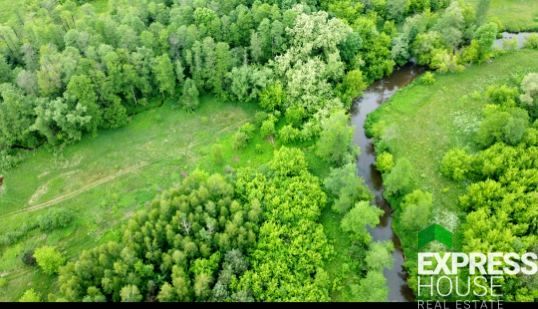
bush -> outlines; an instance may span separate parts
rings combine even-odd
[[[222,164],[224,161],[223,151],[223,147],[219,144],[215,144],[211,149],[211,158],[213,162],[213,164],[218,165]]]
[[[263,153],[263,148],[261,144],[257,144],[256,143],[255,148],[256,153],[260,154]]]
[[[245,148],[248,143],[249,138],[248,137],[244,132],[238,131],[234,136],[234,140],[233,145],[234,149],[240,149]]]
[[[519,92],[517,88],[504,85],[500,86],[496,85],[494,86],[490,86],[486,91],[486,95],[489,101],[496,104],[503,105],[511,106],[515,105],[516,100],[519,94]]]
[[[247,123],[241,127],[234,137],[234,148],[237,149],[241,149],[245,147],[252,138],[254,135],[255,129],[254,125],[250,123]]]
[[[48,246],[44,246],[35,250],[34,255],[37,263],[42,270],[45,274],[52,275],[58,272],[59,268],[65,263],[65,259],[60,252],[58,252],[56,248]]]
[[[512,51],[517,49],[518,47],[518,42],[517,38],[513,38],[511,39],[507,39],[503,40],[502,45],[503,49],[505,50]]]
[[[23,160],[22,155],[14,153],[9,152],[5,150],[0,150],[0,172],[9,170],[15,167],[16,166]]]
[[[534,49],[538,49],[538,34],[532,33],[534,34],[529,35],[524,44],[524,47],[527,48]]]
[[[315,153],[321,158],[334,166],[340,166],[347,162],[351,161],[356,151],[356,149],[352,142],[353,136],[353,130],[349,124],[349,116],[342,110],[334,112],[326,119],[322,123],[322,130],[319,138],[316,144],[316,148]]]
[[[26,290],[19,300],[19,302],[41,302],[41,297],[36,293],[34,289],[28,289],[30,290]]]
[[[432,207],[433,205],[432,194],[421,190],[416,190],[405,196],[401,206],[401,214],[400,219],[402,226],[406,231],[418,231],[427,226],[430,221],[432,214]]]
[[[71,210],[65,209],[52,209],[45,214],[38,217],[37,221],[38,226],[41,231],[46,231],[46,232],[61,228],[67,227],[74,220],[74,216]]]
[[[425,85],[430,85],[434,84],[436,80],[434,75],[433,73],[428,71],[429,72],[424,73],[420,79],[420,82]]]
[[[36,260],[34,256],[34,251],[33,249],[31,250],[25,250],[22,255],[21,258],[21,260],[25,265],[30,266],[35,266],[36,264]]]
[[[293,125],[295,126],[299,126],[302,124],[303,120],[305,117],[305,111],[303,107],[299,106],[292,106],[285,111],[285,118],[288,123]]]
[[[260,130],[263,137],[266,137],[274,135],[276,131],[275,130],[275,121],[274,117],[270,117],[270,118],[264,121],[263,122]]]
[[[398,161],[392,169],[390,173],[385,177],[385,192],[389,198],[390,197],[402,196],[410,192],[415,186],[415,182],[413,178],[412,171],[412,166],[408,159],[403,158]]]
[[[7,279],[3,278],[0,278],[0,288],[4,288],[6,287],[8,283]]]
[[[266,112],[260,111],[258,112],[256,112],[254,118],[255,119],[254,121],[256,126],[260,126],[268,117],[268,114]]]
[[[506,111],[500,111],[494,108],[486,108],[485,112],[486,116],[480,125],[476,138],[478,144],[484,147],[490,146],[494,143],[502,141],[510,145],[515,145],[520,142],[526,130],[529,126],[529,117],[527,111],[519,108],[513,108]]]
[[[294,142],[298,140],[300,136],[300,132],[299,129],[295,128],[294,127],[290,125],[286,125],[280,129],[279,134],[280,139],[285,143],[290,143]]]
[[[34,222],[25,222],[19,227],[15,229],[9,231],[0,236],[0,246],[5,246],[12,245],[19,241],[19,240],[23,238],[30,232],[38,227],[38,224]]]
[[[464,149],[455,148],[446,153],[442,160],[441,165],[441,173],[445,176],[453,180],[457,181],[461,181],[467,178],[471,170],[472,164],[472,156],[468,154]]]
[[[391,171],[394,166],[394,160],[392,154],[391,154],[387,152],[384,152],[377,156],[376,161],[376,165],[378,170],[383,173],[387,173]]]

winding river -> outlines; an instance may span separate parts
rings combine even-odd
[[[392,241],[395,249],[393,253],[393,267],[384,271],[389,289],[389,301],[396,302],[411,301],[415,299],[413,292],[407,284],[407,273],[403,267],[404,257],[400,241],[392,228],[392,210],[388,202],[384,199],[383,194],[384,189],[381,176],[375,167],[375,153],[373,143],[365,134],[364,126],[367,115],[376,110],[379,106],[390,98],[401,88],[406,86],[422,73],[425,69],[412,65],[407,65],[396,70],[390,75],[374,83],[364,92],[363,96],[355,100],[352,110],[352,124],[354,128],[354,142],[361,150],[357,165],[357,172],[371,191],[375,196],[375,204],[385,212],[378,226],[369,231],[375,241]],[[503,32],[502,38],[495,40],[494,47],[502,50],[504,40],[516,38],[518,43],[517,48],[522,48],[525,40],[532,33],[511,33]]]
[[[354,104],[352,111],[352,123],[354,127],[354,143],[360,147],[361,151],[357,164],[358,168],[358,175],[363,178],[367,186],[375,195],[375,204],[384,211],[380,224],[375,228],[370,230],[372,236],[375,241],[380,241],[391,240],[394,244],[395,249],[393,253],[393,268],[385,270],[385,276],[387,280],[389,288],[389,301],[411,301],[415,299],[412,291],[408,286],[406,282],[407,275],[403,267],[404,259],[400,241],[392,229],[392,211],[390,206],[383,196],[383,186],[381,176],[375,167],[375,154],[372,140],[368,138],[365,134],[364,126],[367,115],[375,110],[388,99],[395,94],[397,90],[407,85],[415,78],[423,72],[423,69],[412,65],[408,65],[394,71],[393,74],[372,84]]]

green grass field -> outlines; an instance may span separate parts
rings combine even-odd
[[[487,14],[488,20],[498,22],[502,25],[504,30],[512,32],[531,31],[538,31],[538,1],[532,0],[491,0],[490,2],[489,9]],[[468,0],[470,3],[477,4],[480,0]]]
[[[461,215],[457,208],[457,198],[464,191],[465,187],[448,180],[441,175],[439,169],[441,159],[448,150],[457,146],[473,148],[473,138],[481,117],[481,111],[485,101],[482,96],[475,95],[482,93],[488,86],[502,83],[531,71],[538,72],[538,51],[523,50],[500,56],[490,63],[469,67],[464,72],[436,76],[436,82],[432,85],[422,85],[418,81],[400,91],[373,114],[370,120],[381,128],[381,141],[386,144],[397,160],[406,158],[412,163],[413,169],[411,177],[415,180],[419,188],[433,193],[435,210],[448,210],[455,214]],[[406,239],[410,240],[417,235],[400,235],[405,246]],[[406,251],[406,255],[409,259],[415,252]]]
[[[37,268],[26,267],[21,260],[21,254],[25,251],[45,244],[57,246],[69,257],[73,257],[83,249],[116,237],[116,227],[162,190],[171,186],[197,166],[209,171],[223,172],[226,165],[234,167],[258,164],[271,158],[273,146],[257,137],[246,149],[239,151],[232,150],[232,136],[237,128],[252,118],[256,108],[221,103],[211,98],[205,98],[200,108],[193,114],[167,105],[139,114],[125,128],[100,132],[97,138],[86,137],[79,143],[67,147],[58,155],[42,149],[18,167],[5,175],[4,191],[0,198],[0,235],[19,226],[24,222],[30,222],[49,209],[59,207],[72,209],[76,218],[70,227],[48,233],[34,231],[17,243],[8,247],[0,247],[0,275],[8,284],[0,289],[0,300],[15,300],[28,288],[33,287],[45,296],[56,288],[54,278],[43,275]],[[221,145],[220,155],[214,155],[213,146],[216,142]],[[261,150],[254,147],[255,143],[262,143]]]

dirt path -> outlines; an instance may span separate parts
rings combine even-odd
[[[147,162],[142,162],[121,170],[113,174],[97,180],[86,185],[79,189],[59,196],[49,201],[38,204],[32,206],[33,202],[38,199],[33,196],[29,199],[28,207],[14,211],[8,213],[0,216],[1,219],[18,214],[31,212],[47,208],[58,204],[64,201],[75,197],[96,187],[112,181],[120,177],[138,170],[150,164]],[[236,129],[248,121],[245,120],[224,127],[214,134],[219,134]],[[186,153],[192,151],[192,149],[206,142],[205,141],[199,142],[191,142],[186,147]],[[38,189],[36,193],[33,194],[38,197],[44,193],[39,191],[45,191],[46,187]]]
[[[49,201],[15,211],[9,213],[1,217],[0,218],[8,217],[16,214],[35,211],[50,207],[79,195],[96,187],[104,184],[114,180],[119,177],[136,171],[148,165],[148,162],[142,162],[124,169],[120,170],[113,174],[90,183],[76,190],[59,196]]]

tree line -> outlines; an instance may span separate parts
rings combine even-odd
[[[179,3],[162,0],[110,1],[108,13],[97,13],[91,3],[64,1],[36,1],[28,1],[26,12],[0,26],[0,148],[4,170],[16,163],[17,154],[46,144],[55,145],[76,142],[85,134],[95,134],[100,128],[116,128],[127,123],[131,115],[158,101],[169,100],[189,110],[195,109],[200,95],[211,93],[225,100],[257,104],[269,112],[280,111],[291,119],[281,130],[282,137],[290,142],[314,139],[320,132],[320,121],[334,110],[349,107],[353,98],[357,97],[368,83],[392,72],[395,64],[402,64],[423,53],[419,46],[435,46],[435,51],[444,50],[451,53],[475,36],[472,9],[459,1],[364,1],[355,3],[336,1],[264,1],[236,0],[223,2],[211,1],[183,1]],[[477,45],[483,49],[489,41],[480,38],[485,31],[478,31]],[[419,63],[436,67],[432,61],[419,59]],[[399,33],[396,26],[404,22],[404,33]],[[444,55],[436,63],[442,63],[451,57]],[[450,33],[453,39],[440,40]]]

